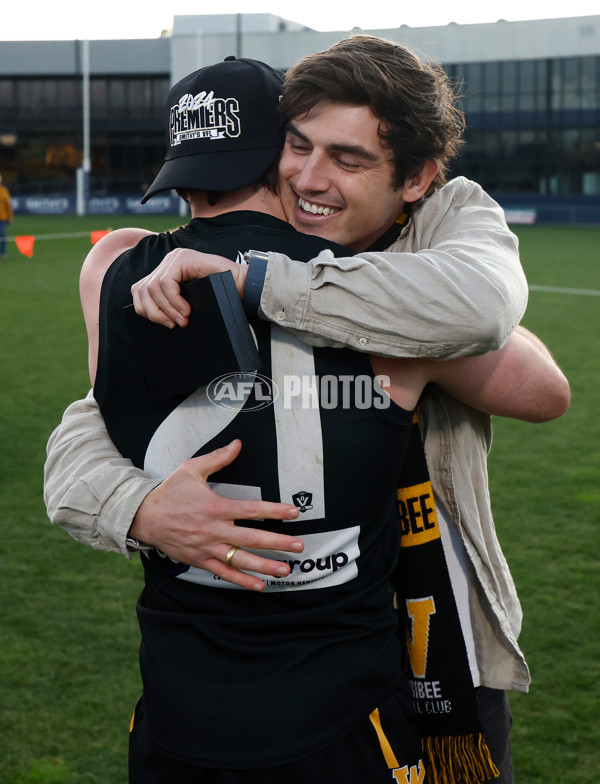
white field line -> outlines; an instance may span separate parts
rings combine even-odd
[[[571,288],[557,287],[538,285],[529,285],[529,291],[543,292],[578,295],[600,296],[600,290],[587,289]]]
[[[86,232],[79,232],[56,234],[33,234],[35,241],[41,240],[54,239],[59,239],[82,238],[91,236],[92,231],[88,231]],[[6,239],[8,241],[15,241],[15,236],[7,236]]]
[[[566,294],[592,296],[600,296],[600,290],[596,290],[573,288],[556,287],[539,285],[529,285],[529,291]],[[35,235],[35,240],[60,239],[79,238],[90,237],[92,232],[78,232],[58,234],[47,234]],[[6,241],[15,241],[14,237],[7,236]]]

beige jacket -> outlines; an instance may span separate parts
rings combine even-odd
[[[500,547],[491,510],[488,481],[487,457],[492,441],[491,417],[459,402],[437,387],[431,385],[421,399],[420,408],[422,416],[425,450],[436,502],[445,509],[463,544],[468,564],[470,605],[476,656],[482,684],[491,688],[527,691],[530,681],[529,670],[517,642],[521,627],[522,610],[508,565]]]

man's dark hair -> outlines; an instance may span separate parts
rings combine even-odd
[[[427,193],[444,184],[449,161],[457,154],[463,142],[464,116],[456,104],[457,94],[442,66],[425,61],[403,45],[373,36],[361,34],[337,42],[325,51],[304,57],[286,73],[284,91],[280,107],[287,119],[303,117],[320,101],[368,106],[380,120],[378,132],[382,145],[392,151],[394,170],[394,187],[400,188],[407,179],[420,173],[427,159],[433,159],[439,164],[439,171]]]
[[[276,194],[278,193],[278,168],[280,155],[277,155],[276,159],[272,162],[266,172],[261,175],[258,180],[251,184],[256,192],[264,188]],[[210,206],[214,206],[218,203],[219,197],[222,192],[218,191],[207,191],[208,202]],[[176,189],[177,195],[185,201],[188,201],[187,193],[200,192],[198,189]]]

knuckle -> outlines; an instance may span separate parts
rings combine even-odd
[[[214,495],[206,499],[204,512],[206,516],[215,519],[222,519],[226,517],[226,502],[215,494]]]
[[[245,546],[251,549],[258,549],[264,546],[264,538],[260,532],[250,529],[245,538]]]
[[[180,465],[178,470],[185,473],[192,473],[195,466],[195,460],[198,458],[189,458],[184,461]]]
[[[251,519],[254,520],[265,516],[261,507],[260,502],[248,502],[245,509],[247,519]]]

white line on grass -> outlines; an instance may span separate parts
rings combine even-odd
[[[77,232],[57,234],[34,234],[35,240],[60,239],[82,238],[86,237],[90,237],[93,230],[85,232]],[[14,241],[17,239],[13,236],[6,236],[7,241]]]
[[[579,295],[600,296],[600,290],[595,290],[571,288],[554,287],[550,286],[536,285],[529,285],[529,290],[533,291]]]
[[[600,290],[594,290],[571,288],[556,287],[539,285],[529,285],[530,291],[591,296],[600,296]],[[77,232],[58,234],[49,234],[35,235],[35,240],[58,239],[63,239],[91,237],[92,230],[87,232]],[[15,237],[11,236],[6,236],[7,241],[15,241]]]

